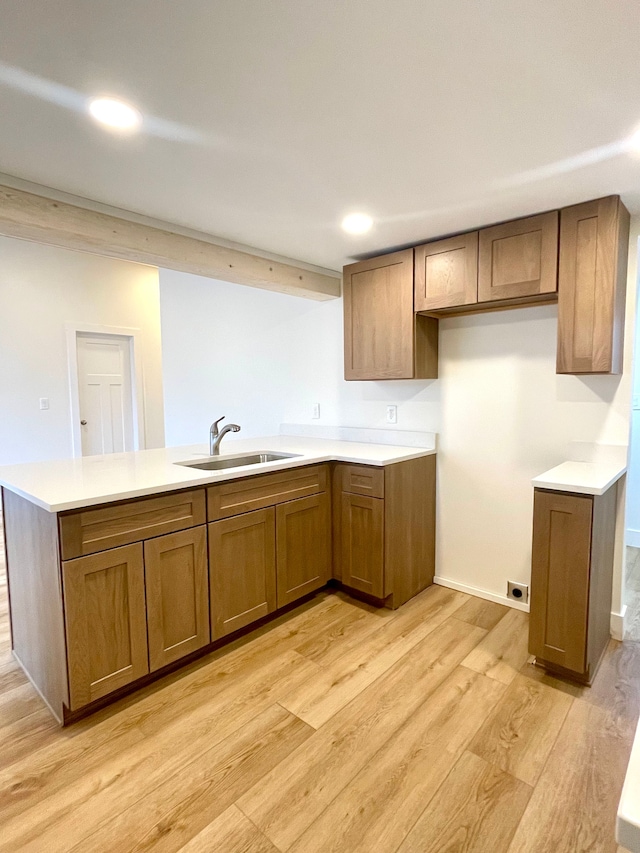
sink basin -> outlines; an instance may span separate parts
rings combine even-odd
[[[202,470],[219,470],[258,464],[262,464],[270,462],[299,456],[300,454],[281,453],[271,452],[258,452],[250,454],[231,456],[210,457],[206,459],[197,461],[187,461],[175,463],[179,465]]]

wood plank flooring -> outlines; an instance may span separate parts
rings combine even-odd
[[[614,840],[615,813],[640,707],[640,646],[634,642],[611,643],[593,688],[579,687],[548,676],[528,663],[525,614],[434,586],[396,612],[378,610],[337,593],[323,592],[297,610],[179,672],[62,731],[11,658],[6,584],[0,568],[0,853],[213,853],[529,853],[621,853]]]

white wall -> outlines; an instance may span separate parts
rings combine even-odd
[[[438,431],[440,406],[438,382],[394,382],[348,383],[343,380],[342,301],[317,302],[226,283],[174,271],[160,270],[160,281],[166,430],[166,442],[169,446],[207,441],[210,422],[222,414],[243,426],[238,438],[277,434],[281,422],[361,426],[385,426],[385,403],[392,402],[399,405],[399,428]],[[321,406],[321,420],[311,420],[312,408],[317,401]],[[225,442],[234,440],[230,434]]]
[[[145,442],[148,447],[162,446],[164,441],[160,339],[158,271],[154,268],[4,237],[0,239],[0,465],[72,456],[70,397],[65,323],[140,328],[143,336],[143,374],[145,389]],[[39,411],[39,397],[49,397],[49,411]]]
[[[556,376],[557,306],[542,306],[445,319],[440,321],[440,377],[437,381],[345,382],[342,377],[342,301],[319,303],[160,270],[167,444],[205,442],[211,419],[223,414],[243,425],[243,435],[275,434],[281,422],[374,427],[385,427],[385,405],[398,404],[398,429],[439,432],[437,576],[464,588],[476,588],[499,598],[505,595],[507,580],[530,581],[532,506],[532,477],[567,459],[569,441],[628,444],[633,332],[636,298],[636,249],[639,221],[633,221],[627,306],[627,327],[624,376]],[[619,542],[613,610],[620,610],[622,546]],[[312,421],[311,413],[314,402],[321,403],[321,420]]]

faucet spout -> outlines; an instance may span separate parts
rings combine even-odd
[[[221,430],[218,429],[218,424],[226,417],[224,416],[213,422],[210,428],[210,456],[215,456],[220,455],[220,444],[225,435],[229,432],[239,432],[242,428],[236,424],[228,424]]]

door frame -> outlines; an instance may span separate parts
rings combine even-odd
[[[146,448],[145,431],[144,389],[143,360],[143,334],[140,328],[120,327],[92,324],[65,323],[65,330],[68,362],[71,420],[71,435],[72,453],[74,457],[82,457],[82,445],[80,425],[80,411],[78,379],[77,334],[118,336],[128,339],[130,352],[133,428],[133,450],[141,450]]]

